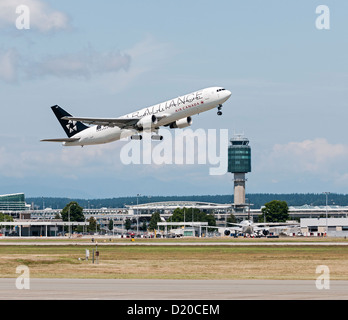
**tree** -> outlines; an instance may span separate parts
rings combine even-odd
[[[79,206],[77,202],[73,201],[72,201],[64,207],[64,208],[61,212],[61,217],[63,221],[78,222],[84,222],[85,220],[83,213],[83,208]],[[71,232],[76,231],[76,227],[71,228],[69,227],[65,227],[65,231],[70,230]]]
[[[3,214],[1,211],[0,213],[0,221],[3,222],[13,222],[13,217],[9,215]]]
[[[152,214],[151,219],[149,225],[149,230],[156,230],[157,228],[157,223],[160,222],[161,222],[160,213],[158,212],[156,212]]]
[[[128,231],[131,227],[131,220],[130,219],[126,219],[125,224],[125,229]]]
[[[144,230],[144,233],[147,229],[147,224],[145,220],[144,220],[141,228],[143,232]]]
[[[264,221],[264,216],[266,222],[284,222],[289,219],[288,208],[287,201],[273,200],[273,201],[266,203],[264,207],[261,209],[262,213],[263,214],[258,217],[259,221]]]
[[[89,222],[89,224],[87,228],[87,231],[90,232],[98,232],[100,230],[100,226],[98,224],[97,226],[97,221],[94,217],[90,217],[87,222]]]
[[[209,227],[210,226],[216,226],[216,222],[214,216],[210,214],[203,212],[196,208],[181,208],[183,209],[178,208],[174,210],[173,214],[168,220],[171,222],[192,222],[190,221],[199,222],[208,222]]]
[[[237,222],[236,217],[232,214],[230,214],[230,215],[227,219],[226,221],[230,223],[236,223]]]
[[[112,219],[109,220],[108,228],[111,232],[112,231],[114,227],[114,223]]]
[[[77,202],[73,201],[72,201],[64,207],[64,208],[61,212],[61,216],[63,221],[69,221],[80,222],[84,222],[85,220],[85,218],[83,214],[83,209]]]
[[[9,215],[4,214],[0,212],[0,222],[13,222],[13,217]],[[5,229],[8,230],[9,228],[9,226],[6,226]]]

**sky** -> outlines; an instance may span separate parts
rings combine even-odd
[[[246,193],[320,193],[326,191],[346,194],[348,189],[348,142],[347,138],[348,100],[348,2],[334,0],[314,1],[230,1],[137,1],[0,0],[0,194],[24,192],[27,197],[105,198],[126,196],[209,195],[233,193],[233,176],[229,173],[212,175],[210,169],[215,165],[212,160],[198,161],[199,149],[194,149],[194,156],[183,163],[127,163],[122,156],[132,142],[120,141],[100,146],[66,148],[60,144],[42,143],[41,138],[65,138],[65,134],[49,107],[58,104],[76,117],[117,117],[209,86],[221,86],[231,91],[233,96],[224,104],[221,118],[213,110],[194,116],[190,131],[206,138],[207,145],[216,147],[217,156],[227,129],[229,138],[238,133],[249,139],[252,152],[252,172],[247,174]],[[156,150],[168,150],[166,143],[173,143],[175,137],[186,131],[162,129],[168,142],[162,142]],[[138,145],[144,153],[155,150],[155,144],[148,148]],[[215,142],[210,140],[208,132],[217,132]],[[321,5],[326,5],[324,12],[317,7]]]

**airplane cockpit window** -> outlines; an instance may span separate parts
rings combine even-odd
[[[223,91],[227,89],[222,88],[220,89],[218,89],[217,92]]]

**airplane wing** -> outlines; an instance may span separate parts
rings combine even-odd
[[[125,118],[90,118],[76,117],[72,117],[66,116],[68,117],[63,117],[64,120],[79,121],[88,124],[95,125],[99,125],[113,127],[117,126],[123,129],[133,129],[140,119],[138,118],[129,118],[131,119]]]
[[[136,124],[142,119],[140,118],[91,118],[77,117],[67,116],[62,118],[63,120],[78,121],[88,124],[93,125],[98,125],[112,127],[118,127],[122,129],[136,129]],[[167,115],[163,115],[165,116],[156,117],[158,121],[159,121],[163,119],[168,116]]]
[[[227,229],[231,231],[241,231],[241,228],[235,227],[237,228],[232,227],[216,226],[208,226],[208,228],[223,229]]]
[[[246,226],[245,225],[237,223],[233,223],[227,222],[227,224],[234,225],[240,227]]]
[[[255,223],[254,225],[258,227],[263,227],[261,226],[268,227],[274,227],[278,226],[281,227],[288,226],[292,226],[299,225],[299,223],[292,223],[280,222],[278,223],[274,222],[271,222],[267,223]]]
[[[59,138],[57,139],[49,139],[39,140],[42,142],[75,142],[79,140],[79,138]]]

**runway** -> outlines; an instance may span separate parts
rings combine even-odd
[[[35,241],[37,242],[26,241],[10,242],[12,241],[0,242],[0,246],[92,246],[98,244],[98,246],[348,246],[348,242],[336,242],[332,241],[324,242],[297,242],[275,241],[266,242],[262,241],[258,242],[249,241],[237,242],[192,242],[182,242],[178,241],[174,242],[129,242],[105,242],[101,241],[95,242],[57,241]]]
[[[348,281],[330,281],[330,289],[317,289],[315,280],[296,281],[290,280],[137,280],[113,279],[109,280],[101,279],[30,279],[29,289],[16,289],[16,279],[0,279],[0,300],[129,300],[145,300],[149,301],[168,300],[282,300],[348,300]]]

